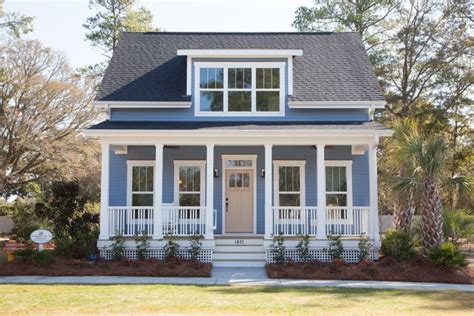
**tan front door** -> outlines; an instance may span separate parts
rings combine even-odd
[[[227,169],[225,181],[226,181],[225,203],[224,207],[225,213],[225,233],[253,233],[253,188],[253,170],[241,169]]]

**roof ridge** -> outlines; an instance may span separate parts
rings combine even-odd
[[[196,31],[188,32],[181,31],[173,32],[174,31],[168,32],[155,31],[147,32],[139,32],[125,31],[124,34],[148,34],[171,35],[332,35],[351,34],[358,33],[353,31],[336,32],[330,31],[321,31],[301,32],[297,31],[287,32],[204,32],[200,32]]]

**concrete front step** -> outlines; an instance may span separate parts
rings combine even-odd
[[[213,257],[214,257],[214,261],[219,260],[235,260],[246,261],[261,260],[265,260],[265,254],[262,252],[256,252],[234,253],[226,252],[224,253],[214,252]]]
[[[214,260],[213,263],[213,267],[264,267],[266,263],[265,260],[255,260],[251,261],[241,260]]]

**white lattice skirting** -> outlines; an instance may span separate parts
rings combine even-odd
[[[201,249],[198,257],[201,262],[211,263],[213,255],[213,249]],[[162,248],[160,249],[148,249],[146,257],[149,258],[155,258],[161,260],[163,260],[165,256],[165,252]],[[138,259],[137,253],[137,249],[126,249],[124,252],[124,256],[130,259]],[[189,249],[178,249],[178,256],[184,259],[191,259],[191,254]],[[112,251],[109,249],[101,249],[100,254],[101,258],[109,260],[112,258]]]
[[[321,249],[310,249],[309,252],[312,260],[317,260],[325,262],[331,261],[331,258],[327,250]],[[360,251],[357,249],[346,249],[343,253],[343,257],[346,262],[351,263],[355,263],[359,261],[359,255]],[[299,251],[296,249],[285,249],[285,256],[287,260],[290,260],[295,262],[302,261]],[[266,259],[267,263],[274,263],[274,255],[271,249],[266,249]],[[377,259],[375,251],[371,250],[369,253],[369,259],[373,261]]]

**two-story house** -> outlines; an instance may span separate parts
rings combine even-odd
[[[379,245],[377,194],[377,147],[380,137],[389,136],[392,132],[373,121],[374,110],[384,108],[385,101],[358,33],[153,33],[125,33],[114,53],[94,104],[107,110],[108,119],[87,130],[89,136],[98,137],[102,149],[100,233],[98,245],[103,257],[110,256],[111,237],[118,233],[126,236],[127,256],[136,257],[135,233],[144,233],[151,236],[149,256],[161,258],[168,234],[176,236],[185,257],[190,235],[199,234],[204,236],[201,259],[217,266],[258,266],[273,261],[270,245],[274,235],[283,234],[288,258],[297,259],[296,245],[300,235],[310,235],[311,256],[323,260],[327,259],[328,235],[342,235],[346,261],[357,261],[359,238],[368,238],[375,245],[371,257],[376,258]]]

